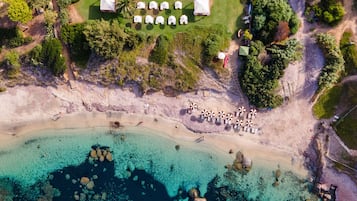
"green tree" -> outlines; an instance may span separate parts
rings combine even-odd
[[[128,17],[132,16],[133,12],[135,8],[133,2],[130,0],[120,0],[117,4],[117,9],[120,14],[124,17],[128,18]]]
[[[58,76],[64,73],[66,69],[65,60],[63,56],[62,55],[62,47],[61,43],[58,39],[54,38],[50,38],[43,42],[42,48],[41,57],[44,64],[46,66],[52,71],[54,75]]]
[[[123,49],[125,43],[128,36],[122,29],[117,21],[110,22],[103,20],[92,21],[87,23],[84,28],[83,32],[86,38],[91,49],[98,55],[108,59],[114,58],[118,56]]]
[[[18,74],[20,70],[21,64],[20,66],[19,59],[19,55],[18,53],[14,51],[9,51],[5,56],[5,60],[6,66],[8,69],[8,76],[11,78],[15,78]]]
[[[32,19],[32,11],[29,7],[25,0],[9,0],[8,15],[11,20],[15,22],[26,23]]]
[[[44,14],[45,21],[47,25],[47,26],[51,26],[55,23],[58,16],[57,12],[50,10],[46,10]]]

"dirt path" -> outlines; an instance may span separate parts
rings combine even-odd
[[[78,12],[74,4],[70,4],[72,5],[69,5],[67,9],[68,9],[69,16],[71,24],[81,23],[85,21],[82,17]]]
[[[66,62],[66,67],[67,65],[66,71],[64,74],[64,78],[67,80],[74,80],[75,78],[71,64],[72,63],[71,60],[69,52],[69,48],[64,44],[62,40],[61,41],[63,49],[62,50],[62,54],[65,58]],[[55,36],[60,39],[61,27],[60,20],[58,17],[54,25],[54,28]],[[54,9],[58,14],[59,12],[59,7],[56,0],[52,0],[53,5]]]

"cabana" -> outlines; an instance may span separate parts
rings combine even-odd
[[[170,17],[169,15],[168,21],[168,25],[176,25],[176,17],[171,15]]]
[[[162,24],[162,26],[165,22],[163,21],[165,21],[163,16],[157,16],[155,20],[155,24]]]
[[[182,2],[180,1],[176,1],[174,4],[174,8],[177,9],[182,9]]]
[[[210,15],[210,0],[194,0],[194,10],[193,14],[196,15],[202,15],[206,16]]]
[[[160,10],[170,9],[169,8],[169,3],[165,1],[161,3],[160,4]]]
[[[115,13],[116,11],[116,1],[114,0],[101,0],[100,3],[100,11],[103,12],[111,12]]]
[[[139,1],[138,3],[137,1],[137,9],[145,9],[145,7],[146,7],[144,2]]]
[[[145,17],[145,23],[148,24],[153,24],[154,22],[154,18],[152,16],[148,15]]]
[[[158,9],[158,3],[155,1],[150,1],[149,4],[149,9]]]
[[[134,20],[133,18],[134,23],[142,23],[142,16],[134,16]]]
[[[180,18],[180,24],[188,24],[188,17],[186,15],[182,15]]]

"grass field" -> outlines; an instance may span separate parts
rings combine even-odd
[[[193,0],[181,0],[183,4],[183,10],[174,10],[173,7],[175,0],[168,0],[171,9],[162,11],[144,10],[135,10],[135,15],[141,15],[144,19],[146,15],[151,15],[154,17],[161,15],[165,18],[166,24],[161,26],[159,25],[135,24],[132,22],[132,18],[128,19],[120,19],[119,14],[109,13],[103,13],[99,11],[100,0],[80,0],[75,6],[83,18],[88,20],[93,19],[118,19],[127,27],[131,27],[138,30],[142,30],[156,35],[164,33],[167,34],[181,32],[194,25],[205,25],[222,24],[227,26],[228,32],[233,33],[237,30],[238,27],[242,27],[241,20],[243,10],[243,6],[239,0],[228,0],[214,1],[214,2],[211,8],[211,16],[193,16]],[[178,23],[179,17],[184,14],[187,15],[189,19],[188,25],[181,25],[171,26],[167,25],[167,20],[168,16],[172,15],[176,17]],[[148,0],[143,1],[148,4]],[[158,1],[159,4],[162,1]]]
[[[336,109],[336,107],[339,103],[340,98],[342,93],[342,87],[340,86],[336,86],[330,89],[320,96],[316,102],[313,107],[313,112],[314,114],[318,119],[329,118],[333,116]]]
[[[357,74],[357,45],[355,44],[351,44],[351,39],[353,35],[352,30],[348,30],[344,32],[340,41],[340,48],[344,58],[345,62],[345,70],[348,76],[349,75]]]
[[[355,109],[344,118],[339,121],[335,127],[338,135],[341,139],[349,148],[353,149],[357,149],[357,109]]]

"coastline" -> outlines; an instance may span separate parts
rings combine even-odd
[[[252,160],[275,169],[279,166],[284,170],[288,170],[293,172],[300,177],[307,177],[308,171],[299,163],[291,164],[291,153],[266,145],[256,143],[237,134],[217,133],[204,133],[198,134],[189,130],[179,121],[168,119],[159,116],[132,114],[121,112],[112,112],[108,113],[94,112],[83,112],[64,116],[56,121],[50,120],[35,120],[24,123],[20,123],[15,126],[5,129],[1,126],[0,133],[9,133],[7,134],[0,134],[0,146],[4,149],[10,149],[22,144],[27,140],[33,138],[44,137],[36,132],[54,129],[67,129],[98,128],[98,127],[110,129],[110,121],[119,121],[123,130],[130,129],[137,129],[148,130],[156,135],[173,140],[192,142],[202,135],[204,136],[204,141],[197,145],[197,149],[202,144],[209,146],[219,154],[229,155],[229,151],[231,148],[234,152],[241,151]],[[235,154],[231,154],[230,159],[234,160]],[[140,125],[136,126],[141,121]],[[227,165],[222,163],[222,166]]]

